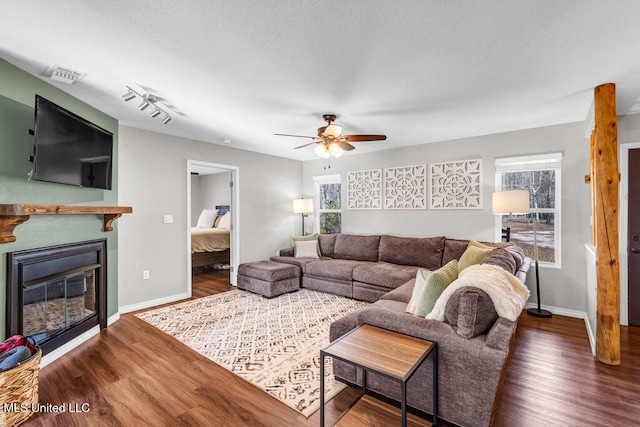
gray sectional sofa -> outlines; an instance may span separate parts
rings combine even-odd
[[[498,316],[490,296],[479,288],[468,286],[456,290],[446,305],[444,322],[417,317],[405,311],[411,297],[418,268],[435,270],[455,259],[459,259],[466,249],[469,241],[442,237],[414,238],[391,236],[338,235],[319,235],[320,258],[294,258],[292,248],[282,250],[272,261],[299,266],[302,275],[301,286],[308,288],[372,302],[369,306],[346,316],[331,325],[330,340],[334,340],[362,324],[368,324],[432,341],[438,342],[439,396],[439,417],[462,426],[489,426],[491,422],[516,329],[517,322]],[[429,358],[408,382],[408,405],[431,414],[431,376],[432,368]],[[513,244],[487,243],[498,247],[483,262],[500,266],[513,274],[524,283],[531,262],[520,251],[505,247]],[[401,398],[398,384],[371,372],[367,377],[367,389],[396,400]],[[361,385],[361,373],[347,363],[334,361],[333,372],[340,379],[348,383]]]

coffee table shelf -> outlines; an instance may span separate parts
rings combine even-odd
[[[336,424],[356,406],[372,398],[362,399],[366,395],[367,387],[367,372],[373,372],[398,381],[401,388],[401,426],[406,427],[407,421],[406,400],[407,382],[428,356],[432,357],[433,375],[433,426],[437,425],[438,394],[437,383],[437,343],[364,324],[323,348],[320,353],[321,403],[321,427],[325,427],[324,400],[324,359],[328,356],[352,364],[358,368],[362,369],[363,375],[362,394],[341,415]]]

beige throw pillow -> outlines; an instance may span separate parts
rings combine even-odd
[[[318,240],[302,240],[300,241],[294,241],[294,256],[297,258],[319,258],[318,253]]]
[[[419,269],[416,275],[416,279],[413,290],[411,299],[407,305],[406,312],[414,314],[425,284],[428,278],[433,272],[425,269]]]

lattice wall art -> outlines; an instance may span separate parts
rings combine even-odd
[[[348,209],[382,209],[382,173],[381,169],[375,169],[373,170],[366,170],[350,172],[347,173]]]
[[[385,195],[384,206],[385,209],[427,209],[427,196],[426,192],[427,184],[427,169],[425,164],[409,166],[389,168],[385,168],[384,195]]]
[[[439,163],[434,163],[430,165],[430,209],[482,209],[482,159]]]

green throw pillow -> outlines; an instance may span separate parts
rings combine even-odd
[[[439,269],[433,272],[427,279],[421,294],[415,310],[414,315],[420,317],[424,317],[432,311],[437,300],[448,285],[458,278],[458,261],[454,259]]]
[[[467,248],[461,257],[458,263],[458,272],[460,272],[469,266],[479,264],[495,247],[485,245],[478,242],[474,240],[471,240]]]

